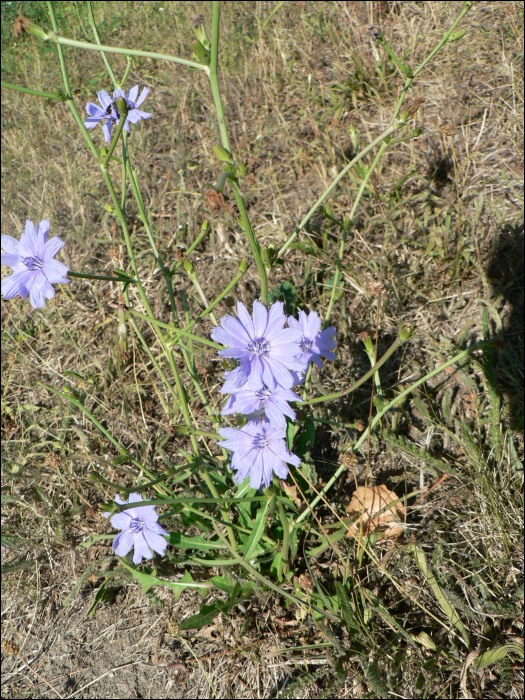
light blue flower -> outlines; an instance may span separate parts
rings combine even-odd
[[[221,319],[221,327],[214,327],[210,337],[229,348],[218,352],[220,356],[237,360],[240,365],[227,377],[235,382],[236,387],[257,390],[277,384],[286,389],[292,388],[293,380],[289,370],[305,371],[305,365],[294,357],[301,351],[298,344],[302,336],[301,331],[291,328],[284,328],[286,321],[282,302],[275,302],[269,310],[260,302],[256,300],[253,305],[253,321],[242,302],[237,303],[237,319],[229,314]]]
[[[133,563],[141,564],[142,558],[149,559],[153,558],[152,550],[164,556],[168,544],[164,536],[170,535],[163,527],[158,524],[158,516],[153,505],[135,507],[112,515],[108,512],[104,513],[105,517],[110,517],[110,521],[113,527],[122,530],[115,538],[113,542],[113,551],[119,556],[125,556],[134,547]],[[125,501],[117,494],[114,500],[119,504],[142,502],[142,495],[138,493],[129,493],[129,500]]]
[[[42,308],[45,304],[45,299],[52,299],[55,295],[53,284],[63,283],[67,284],[70,280],[65,277],[69,270],[68,266],[54,259],[65,243],[59,238],[55,236],[48,240],[48,236],[50,224],[48,220],[41,220],[36,229],[32,221],[27,220],[24,232],[19,241],[8,235],[1,235],[1,246],[6,252],[1,254],[1,264],[11,266],[14,273],[1,281],[1,294],[6,299],[10,299],[19,295],[24,299],[29,295],[30,301],[33,308]]]
[[[219,428],[219,434],[226,439],[217,443],[221,446],[233,452],[231,460],[231,468],[237,472],[234,478],[237,483],[242,483],[248,476],[250,480],[250,487],[257,489],[263,485],[268,488],[275,473],[280,479],[286,479],[289,471],[286,463],[299,467],[301,462],[300,458],[287,450],[285,439],[285,431],[276,428],[266,421],[262,423],[257,419],[249,422],[240,429],[230,428]]]
[[[84,124],[87,129],[94,128],[101,120],[106,120],[103,126],[103,131],[106,143],[111,141],[111,132],[113,123],[119,124],[120,120],[120,115],[116,105],[116,100],[120,97],[124,98],[127,103],[129,111],[123,129],[130,132],[130,123],[134,124],[143,119],[148,119],[153,114],[144,112],[138,108],[144,101],[150,90],[144,87],[137,100],[139,88],[137,84],[125,94],[123,90],[117,88],[113,93],[113,100],[105,90],[96,93],[102,108],[95,104],[90,102],[86,106],[86,110],[89,116]]]

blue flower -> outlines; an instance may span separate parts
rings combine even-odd
[[[286,390],[292,387],[293,381],[290,370],[305,371],[305,365],[294,357],[301,351],[298,344],[302,336],[302,331],[291,328],[284,328],[286,321],[282,302],[275,302],[269,310],[260,301],[253,301],[253,321],[242,302],[237,303],[238,318],[228,315],[221,318],[221,327],[212,328],[211,337],[229,348],[218,352],[220,356],[237,360],[240,364],[234,371],[228,374],[227,378],[233,380],[237,388],[257,390],[277,384]]]
[[[150,90],[144,87],[139,98],[137,99],[139,87],[137,84],[125,94],[122,89],[116,89],[113,93],[113,100],[105,90],[98,92],[97,95],[102,108],[91,102],[86,105],[86,110],[89,116],[84,124],[87,129],[94,128],[101,120],[106,120],[103,126],[103,131],[106,142],[110,142],[112,126],[114,122],[118,125],[120,121],[120,115],[116,105],[116,101],[120,96],[126,100],[129,110],[123,129],[130,132],[130,123],[136,124],[141,119],[147,119],[153,114],[144,112],[138,108],[144,101]]]
[[[274,382],[271,388],[266,385],[257,390],[236,387],[234,380],[228,378],[220,392],[231,395],[220,413],[225,415],[238,413],[251,416],[251,414],[260,415],[265,415],[269,423],[280,429],[286,429],[286,416],[290,417],[293,422],[297,416],[287,402],[292,401],[301,401],[300,397],[289,389],[284,389]]]
[[[319,368],[323,367],[321,356],[329,360],[336,360],[336,355],[330,351],[336,347],[336,341],[333,337],[337,331],[334,327],[330,327],[320,332],[321,320],[318,314],[312,310],[308,315],[303,311],[299,311],[299,320],[289,316],[288,322],[289,326],[301,332],[300,346],[301,354],[296,358],[307,366],[313,361]],[[305,379],[301,375],[297,375],[298,380]],[[294,383],[301,383],[299,380]]]
[[[133,563],[141,564],[142,558],[149,559],[153,558],[152,550],[164,556],[168,541],[163,537],[170,535],[163,527],[158,524],[158,516],[153,505],[132,507],[131,508],[111,516],[109,512],[104,513],[104,517],[110,517],[110,521],[113,527],[122,530],[115,538],[113,542],[113,551],[119,556],[125,556],[134,547]],[[129,501],[125,501],[117,494],[114,500],[119,504],[142,502],[142,495],[138,493],[129,493]]]
[[[217,444],[233,452],[231,463],[231,468],[237,472],[234,477],[236,483],[242,483],[249,475],[250,479],[250,487],[257,489],[263,485],[268,489],[274,473],[282,479],[286,479],[288,472],[287,462],[297,467],[301,464],[300,458],[288,451],[284,438],[286,431],[276,428],[267,422],[262,423],[258,419],[248,422],[242,429],[226,428],[219,428],[220,435],[226,439]]]
[[[29,295],[30,301],[33,308],[42,308],[45,304],[45,299],[52,299],[55,295],[55,291],[52,285],[59,283],[69,283],[70,280],[65,277],[69,269],[65,264],[54,259],[65,243],[59,238],[55,236],[48,240],[49,228],[50,224],[48,220],[42,220],[35,231],[34,223],[27,219],[24,233],[19,241],[7,235],[1,235],[1,246],[6,252],[1,254],[1,264],[11,266],[14,273],[1,281],[1,294],[6,299],[10,299],[19,295],[24,299]]]

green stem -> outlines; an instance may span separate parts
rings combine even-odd
[[[212,7],[212,26],[211,49],[211,59],[209,68],[205,67],[209,77],[213,97],[217,114],[218,123],[223,147],[231,153],[226,125],[218,83],[218,61],[219,39],[220,7],[220,2],[214,0]]]
[[[231,152],[218,82],[218,62],[220,7],[220,1],[214,0],[213,5],[211,51],[211,57],[210,66],[206,68],[209,78],[216,111],[222,144],[225,149]],[[244,202],[239,186],[234,180],[230,180],[240,215],[243,228],[247,237],[249,245],[256,263],[260,279],[261,293],[261,302],[268,305],[268,278],[266,268],[261,257],[260,247],[247,214]]]
[[[57,30],[50,32],[44,32],[39,28],[38,37],[39,39],[41,34],[44,41],[49,41],[61,46],[69,46],[75,48],[86,50],[118,54],[128,56],[142,57],[177,63],[195,69],[208,71],[208,67],[202,64],[192,61],[160,53],[129,49],[97,44],[70,39],[56,34]],[[28,28],[28,33],[34,33],[31,28]]]
[[[289,570],[289,564],[288,560],[289,556],[289,540],[290,526],[286,515],[286,511],[281,500],[277,498],[277,505],[280,519],[283,530],[283,538],[281,546],[281,560],[284,574]]]
[[[34,95],[46,98],[56,100],[58,99],[55,94],[39,91],[32,89],[26,88],[9,83],[1,81],[1,87],[17,91]]]
[[[367,146],[340,172],[329,186],[307,213],[303,219],[298,225],[294,232],[278,252],[277,257],[281,257],[298,235],[315,212],[350,169],[357,163],[372,149],[390,136],[395,131],[403,124],[390,125],[387,130],[371,143]]]
[[[348,228],[345,228],[342,235],[331,292],[329,303],[325,316],[324,325],[327,325],[334,305],[344,253],[345,244],[348,233]],[[368,169],[362,181],[358,191],[355,197],[353,205],[349,215],[349,220],[352,224],[361,198],[369,179],[386,147],[388,143],[382,142],[372,163]]]
[[[233,288],[248,269],[249,265],[244,260],[240,263],[238,271],[227,287],[215,298],[213,302],[192,321],[184,330],[188,331],[199,322],[205,318],[209,313]],[[177,343],[181,335],[174,335],[172,341],[172,342]]]
[[[117,99],[117,107],[120,116],[118,125],[109,147],[108,152],[104,160],[103,167],[107,169],[113,153],[124,127],[129,110],[127,102],[122,96]]]
[[[195,335],[187,331],[187,330],[176,327],[172,324],[161,322],[152,317],[143,314],[133,309],[129,309],[129,312],[140,318],[148,321],[154,325],[161,328],[165,328],[171,331],[195,341],[205,344],[219,350],[223,350],[224,346],[200,336]]]
[[[256,238],[255,233],[249,220],[244,203],[241,192],[237,183],[231,180],[229,181],[232,188],[240,214],[241,222],[250,246],[259,273],[261,289],[261,300],[263,304],[268,305],[268,278],[265,266],[261,256],[260,247]]]
[[[485,341],[482,341],[461,352],[446,362],[440,365],[409,387],[388,404],[375,416],[370,425],[370,431],[374,428],[380,420],[390,409],[394,407],[419,386],[451,365],[459,362],[476,350],[486,345]],[[305,518],[313,507],[320,501],[322,497],[331,487],[347,468],[343,463],[327,483],[305,511],[296,519],[295,524],[296,525]],[[362,434],[353,447],[353,452],[356,452],[367,438],[369,430],[364,430]],[[369,374],[376,371],[375,367]]]
[[[101,43],[96,24],[93,11],[92,2],[88,1],[87,5],[88,5],[89,20],[95,39],[96,43],[101,47]],[[112,81],[115,88],[119,88],[119,85],[112,70],[110,65],[104,52],[102,50],[101,55],[104,63],[109,76]]]
[[[129,277],[125,275],[118,276],[114,276],[98,275],[87,273],[80,273],[69,270],[67,274],[72,277],[76,278],[109,281],[121,282],[127,284],[133,283],[138,285],[139,281]]]
[[[311,405],[326,401],[334,400],[346,395],[354,391],[371,378],[387,361],[397,349],[405,341],[398,337],[388,350],[378,362],[364,375],[349,388],[341,392],[326,395],[316,398],[304,401],[300,405],[301,408],[307,405]]]

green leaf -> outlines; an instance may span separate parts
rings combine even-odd
[[[190,537],[178,532],[171,532],[169,535],[169,544],[171,545],[185,550],[190,549],[197,549],[207,551],[213,551],[217,549],[224,549],[225,547],[223,543],[217,538],[208,540],[201,536]]]
[[[264,505],[258,511],[252,532],[245,547],[245,552],[243,557],[243,561],[249,561],[252,557],[263,534],[267,523],[267,516],[271,501],[268,499]]]
[[[189,571],[186,571],[182,579],[176,582],[163,580],[149,574],[144,573],[129,565],[121,558],[121,563],[141,584],[143,594],[146,594],[154,585],[158,585],[170,587],[173,591],[175,600],[178,601],[182,591],[188,588],[199,589],[209,589],[213,587],[211,583],[199,583],[194,581]]]
[[[235,588],[237,588],[236,595],[237,599],[250,597],[253,593],[254,587],[253,583],[243,584],[231,581],[231,580],[224,576],[215,576],[210,579],[214,586],[226,592],[231,596]]]
[[[523,661],[524,655],[524,648],[523,644],[513,643],[509,643],[504,645],[496,647],[478,656],[474,663],[476,669],[482,669],[502,659],[510,653],[516,653]]]
[[[450,623],[460,634],[469,647],[469,638],[456,610],[449,602],[440,587],[433,573],[428,568],[424,552],[421,547],[414,546],[414,552],[416,561],[421,571],[427,579],[431,589],[438,603],[448,619]]]

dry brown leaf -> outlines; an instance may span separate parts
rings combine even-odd
[[[363,518],[363,534],[367,535],[377,530],[385,537],[395,537],[404,532],[403,523],[405,519],[406,511],[401,502],[383,511],[379,516],[375,515],[390,503],[398,500],[398,496],[393,492],[388,490],[385,485],[370,487],[358,487],[354,493],[351,501],[346,509],[347,515],[358,518],[350,527],[348,535],[353,536],[359,531],[361,513]]]

